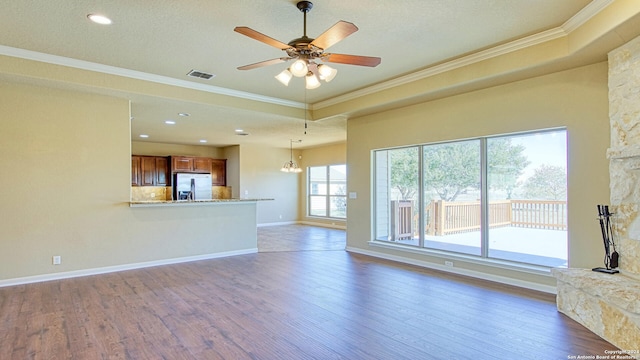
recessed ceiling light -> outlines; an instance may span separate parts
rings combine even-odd
[[[207,143],[207,140],[203,139],[199,140],[200,143]]]
[[[95,23],[103,25],[108,25],[112,23],[112,20],[107,17],[103,15],[95,14],[88,14],[87,16],[89,19]]]
[[[182,112],[177,114],[180,116],[185,117],[191,116],[190,115],[189,113],[185,113]]]
[[[147,138],[150,136],[146,134],[142,134],[138,136],[141,138]]]
[[[167,120],[166,119],[165,124],[172,125],[176,124],[176,122],[172,120]]]

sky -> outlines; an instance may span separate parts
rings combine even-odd
[[[523,175],[518,179],[522,181],[532,175],[535,169],[544,164],[549,165],[560,166],[566,169],[566,162],[567,154],[566,147],[567,141],[566,130],[559,130],[555,131],[537,132],[531,134],[512,136],[512,144],[522,144],[526,149],[524,153],[530,163],[523,171]]]

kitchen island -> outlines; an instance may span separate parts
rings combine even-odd
[[[147,261],[143,261],[143,265],[158,265],[239,255],[257,252],[257,233],[256,210],[258,201],[271,199],[237,199],[181,200],[158,200],[130,201],[127,208],[130,220],[136,225],[128,235],[132,251],[146,254]]]
[[[240,199],[237,198],[233,199],[218,199],[196,200],[161,200],[129,201],[130,207],[144,207],[167,206],[194,206],[231,204],[238,203],[242,203],[262,201],[269,201],[275,199]]]

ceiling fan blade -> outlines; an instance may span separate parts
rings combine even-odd
[[[282,58],[278,58],[264,61],[247,65],[236,68],[239,70],[249,70],[261,67],[268,66],[288,61],[291,58],[287,58],[286,57]]]
[[[234,27],[234,31],[254,39],[262,42],[266,44],[283,50],[291,48],[289,45],[274,39],[250,28],[242,26]]]
[[[357,26],[352,23],[344,21],[339,21],[311,42],[311,45],[315,46],[322,49],[326,49],[340,41],[358,30]]]
[[[355,55],[341,54],[337,54],[333,53],[331,54],[324,54],[327,56],[323,58],[324,61],[336,63],[364,66],[374,67],[380,64],[381,58],[377,57],[359,56]]]

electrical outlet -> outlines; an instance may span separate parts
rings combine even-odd
[[[445,261],[445,266],[449,267],[453,267],[454,265],[452,261]]]
[[[61,256],[53,256],[52,261],[53,265],[60,265],[61,263]]]

